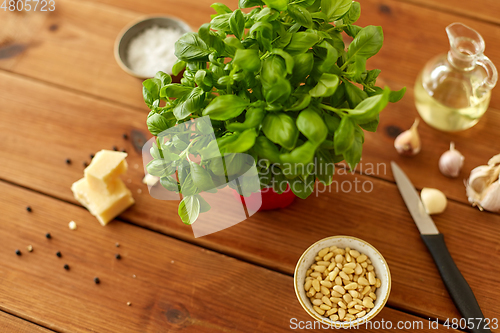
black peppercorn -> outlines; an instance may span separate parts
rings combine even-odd
[[[90,154],[90,158],[93,159],[94,158],[94,154]]]
[[[67,165],[71,164],[71,159],[67,158],[66,160],[66,164],[69,164]]]
[[[128,135],[125,133],[121,136],[123,136],[123,139],[127,140],[128,139]]]
[[[57,257],[61,258],[62,256],[61,252],[59,250],[56,254]]]
[[[86,167],[88,166],[88,163],[87,162],[83,162],[83,166]]]
[[[32,212],[32,208],[29,206],[27,206],[26,209],[28,212]]]
[[[18,248],[15,253],[16,253],[16,255],[20,256],[22,254],[20,250]]]
[[[51,235],[52,234],[48,233],[44,236],[48,239],[51,239]]]
[[[64,267],[65,270],[69,270],[70,269],[69,265],[65,264]]]
[[[118,147],[116,146],[114,146],[113,149],[114,151],[118,151]]]
[[[94,280],[95,284],[99,284],[100,283],[100,279],[97,277],[95,277]]]
[[[126,153],[126,150],[124,149],[121,151],[124,153]]]
[[[120,260],[121,259],[121,255],[120,254],[116,254],[115,257],[116,259]]]

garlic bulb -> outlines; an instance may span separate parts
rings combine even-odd
[[[455,149],[455,145],[452,141],[450,144],[450,149],[441,155],[439,162],[439,169],[443,175],[454,178],[458,177],[459,174],[464,163],[464,157],[459,151]]]
[[[421,143],[419,135],[417,128],[419,124],[419,120],[417,118],[414,123],[409,130],[407,130],[398,135],[398,136],[395,140],[394,145],[398,153],[402,155],[406,155],[410,156],[415,155],[419,153],[421,149]]]
[[[431,188],[423,188],[421,192],[421,200],[427,213],[430,215],[443,213],[446,208],[447,204],[447,199],[444,193],[437,189]]]
[[[493,212],[500,213],[500,182],[499,178],[500,172],[500,154],[493,157],[489,160],[488,165],[479,166],[472,170],[469,178],[466,184],[466,191],[469,201],[473,206],[477,206],[481,210],[485,210]]]

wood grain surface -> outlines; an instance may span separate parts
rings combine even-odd
[[[4,210],[0,220],[0,263],[0,310],[7,310],[16,315],[59,332],[195,332],[284,332],[289,330],[292,318],[305,323],[309,318],[295,297],[292,277],[249,264],[227,256],[122,222],[115,222],[103,228],[82,208],[0,181],[0,201]],[[428,321],[386,307],[376,320],[413,322],[420,321],[428,328]],[[73,231],[67,227],[70,220],[77,221],[78,229]],[[30,214],[24,209],[28,203],[33,209]],[[92,280],[98,276],[101,282],[97,286]],[[23,252],[20,257],[14,253],[17,248]],[[28,245],[33,245],[33,253],[26,250]],[[27,324],[11,324],[16,329]],[[121,261],[115,258],[116,253],[121,253]],[[67,272],[63,267],[64,263],[71,267]],[[44,237],[48,231],[52,239]],[[30,328],[30,332],[44,331]],[[62,258],[56,256],[57,251],[61,252]],[[439,330],[447,329],[440,325]]]
[[[0,310],[0,319],[1,327],[3,332],[29,333],[49,333],[54,331],[52,331],[22,319],[6,313]]]
[[[341,169],[337,169],[336,185],[326,192],[295,203],[285,210],[259,213],[238,225],[212,235],[194,239],[190,228],[181,223],[177,215],[177,202],[156,200],[150,197],[141,181],[143,174],[141,167],[141,157],[121,135],[133,128],[144,130],[143,114],[35,82],[9,74],[0,74],[0,95],[5,107],[0,109],[0,117],[6,120],[0,125],[0,140],[5,143],[0,153],[0,173],[5,180],[69,202],[75,202],[69,189],[72,182],[80,178],[84,167],[81,162],[90,160],[89,154],[101,149],[117,146],[130,152],[128,159],[130,169],[124,179],[129,179],[137,204],[121,216],[127,221],[218,251],[292,275],[296,260],[310,244],[321,238],[338,234],[346,234],[365,239],[379,249],[389,262],[394,280],[390,305],[429,317],[444,319],[459,316],[447,293],[429,254],[424,246],[394,183],[365,176],[345,174]],[[481,305],[492,304],[484,309],[486,315],[492,317],[500,311],[490,290],[482,288],[484,279],[476,272],[488,270],[494,276],[500,275],[499,266],[476,260],[479,256],[497,256],[500,252],[500,216],[482,212],[463,204],[451,202],[446,212],[434,218],[439,230],[445,234],[451,252],[461,270],[475,292]],[[19,135],[16,115],[32,120],[23,124],[23,135]],[[15,97],[28,88],[31,98],[19,103]],[[492,290],[500,290],[500,281],[494,279],[490,282]],[[464,246],[469,243],[473,250],[465,251]],[[68,156],[72,161],[71,165],[64,164]],[[474,243],[469,241],[474,234]]]

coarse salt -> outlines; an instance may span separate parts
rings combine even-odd
[[[162,71],[169,72],[177,59],[174,54],[175,46],[175,42],[184,34],[181,30],[156,26],[146,29],[131,40],[128,49],[127,58],[129,66],[136,74],[147,77],[153,77],[157,71]]]

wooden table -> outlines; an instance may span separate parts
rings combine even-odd
[[[206,237],[196,238],[177,216],[177,203],[152,199],[142,181],[141,156],[121,134],[137,130],[147,133],[145,123],[147,111],[141,96],[141,82],[121,71],[113,57],[113,43],[122,27],[144,14],[166,13],[180,17],[194,28],[209,20],[211,0],[108,0],[96,1],[56,0],[56,11],[48,13],[11,13],[0,11],[0,231],[0,323],[3,332],[291,332],[291,319],[310,320],[296,299],[292,284],[294,265],[303,251],[312,243],[327,236],[345,234],[365,239],[379,249],[388,261],[392,275],[392,291],[388,303],[376,320],[390,321],[394,330],[399,322],[406,323],[406,331],[416,331],[420,321],[429,332],[429,321],[439,320],[438,331],[454,331],[441,324],[459,316],[397,190],[388,162],[394,160],[407,172],[417,187],[438,187],[451,199],[446,212],[434,218],[439,230],[444,233],[452,256],[473,290],[486,317],[500,319],[500,215],[477,211],[467,203],[463,181],[474,167],[500,152],[500,96],[494,91],[489,111],[477,126],[465,132],[453,134],[439,132],[421,123],[422,152],[414,158],[399,157],[393,147],[394,137],[417,117],[412,88],[415,78],[428,59],[449,49],[444,27],[458,20],[478,30],[487,42],[486,54],[500,66],[500,3],[495,0],[362,0],[361,25],[382,25],[386,40],[380,53],[369,61],[368,67],[382,69],[381,81],[396,89],[407,86],[408,92],[402,101],[384,110],[378,132],[367,134],[362,164],[356,174],[338,174],[337,183],[359,181],[373,184],[371,193],[333,191],[298,201],[285,210],[259,213],[238,225]],[[107,227],[101,227],[93,217],[74,200],[69,186],[82,176],[84,162],[89,162],[91,153],[115,146],[128,151],[130,169],[126,176],[137,203]],[[438,172],[437,161],[452,140],[467,159],[459,179],[447,179]],[[75,232],[67,227],[72,219],[79,225]],[[237,0],[224,1],[235,9]],[[101,279],[100,285],[93,284],[95,275]],[[377,173],[368,165],[380,165]],[[115,253],[121,253],[122,260],[115,260]],[[32,244],[34,252],[30,253],[25,248]],[[21,249],[22,255],[16,256],[15,249]]]

